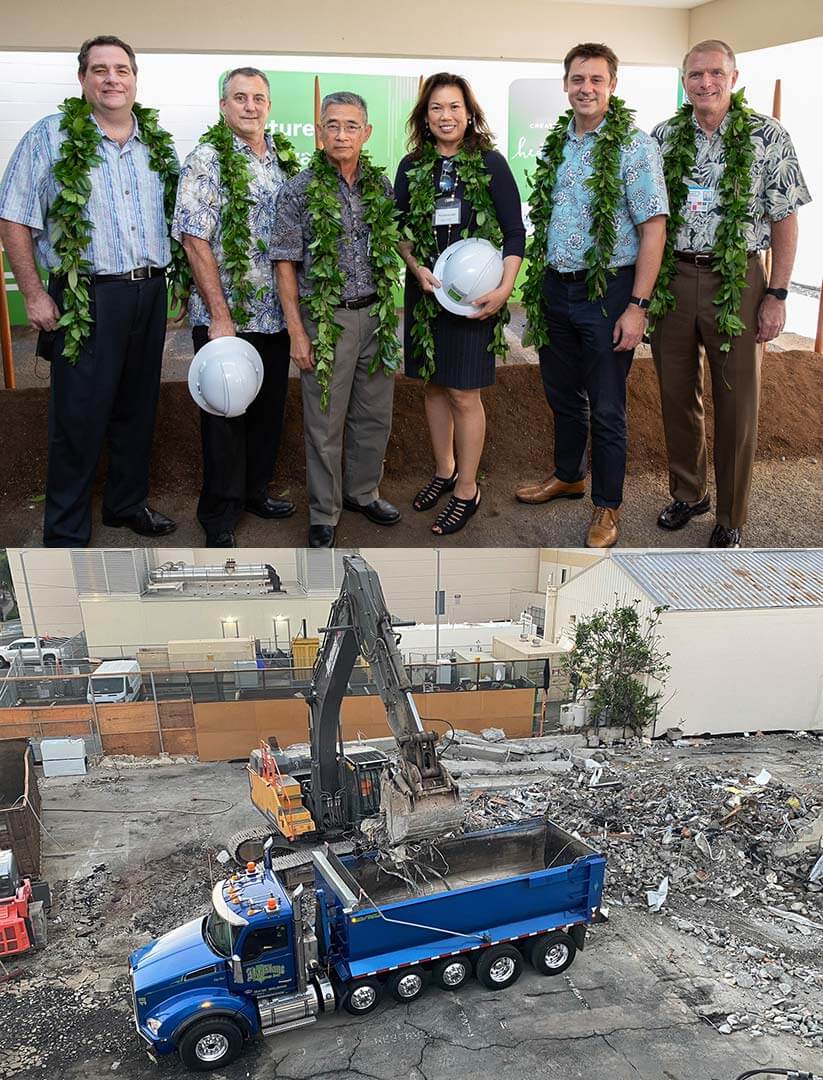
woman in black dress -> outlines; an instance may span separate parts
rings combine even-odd
[[[454,242],[479,232],[477,209],[468,202],[461,164],[466,175],[484,170],[488,174],[491,203],[502,233],[504,274],[499,286],[475,300],[476,314],[465,318],[439,308],[433,322],[435,371],[425,385],[425,409],[435,460],[435,474],[413,499],[414,510],[429,510],[445,492],[455,492],[432,526],[432,532],[442,535],[459,531],[476,511],[480,498],[476,477],[485,438],[485,416],[480,391],[495,382],[495,355],[488,350],[495,332],[496,315],[509,299],[524,254],[525,240],[519,193],[505,158],[493,148],[492,138],[484,116],[465,78],[441,72],[426,79],[408,122],[410,152],[399,164],[394,190],[404,227],[416,198],[413,190],[415,166],[432,156],[430,200],[439,213],[427,226],[435,234],[404,241],[399,248],[406,264],[404,345],[406,376],[421,379],[424,360],[412,337],[416,306],[423,293],[431,293],[441,284],[433,275],[434,259]]]

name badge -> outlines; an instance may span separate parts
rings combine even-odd
[[[457,225],[460,223],[461,211],[461,200],[451,197],[438,199],[435,204],[434,221],[434,226],[446,226]]]
[[[714,206],[714,190],[711,188],[699,187],[689,185],[687,195],[686,208],[689,213],[703,213],[708,211]]]

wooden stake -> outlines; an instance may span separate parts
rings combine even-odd
[[[779,121],[781,117],[782,97],[782,83],[781,79],[776,79],[775,82],[773,96],[773,103],[772,116]]]
[[[2,352],[2,356],[5,388],[9,390],[16,390],[16,380],[14,366],[10,319],[5,281],[5,270],[2,245],[0,248],[0,348]]]
[[[319,133],[320,125],[321,102],[320,83],[319,76],[315,76],[314,85],[314,113],[315,135],[315,143],[316,149],[320,149],[321,145]]]

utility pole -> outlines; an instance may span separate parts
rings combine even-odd
[[[38,632],[34,607],[31,596],[25,561],[26,549],[20,549],[20,559],[24,582],[34,633],[38,656],[38,661],[41,668],[43,668],[43,656],[39,633]]]
[[[440,621],[441,609],[443,606],[440,585],[440,575],[441,553],[440,548],[435,548],[436,566],[435,614],[436,638],[435,663],[439,662],[440,654]]]

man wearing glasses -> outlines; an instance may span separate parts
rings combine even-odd
[[[338,174],[336,189],[343,231],[337,250],[337,267],[344,280],[339,305],[333,309],[333,321],[343,329],[335,345],[327,410],[322,407],[322,386],[317,377],[314,346],[324,329],[309,317],[305,304],[317,286],[318,275],[311,275],[313,257],[317,257],[317,222],[310,204],[313,169],[306,169],[288,182],[281,193],[271,246],[271,257],[276,263],[277,285],[289,333],[291,358],[301,371],[310,524],[309,546],[334,547],[336,525],[343,508],[362,513],[378,525],[392,525],[400,521],[400,511],[380,496],[379,487],[391,424],[394,380],[380,369],[369,375],[369,368],[377,350],[378,317],[371,313],[378,295],[371,262],[371,231],[364,218],[366,208],[361,180],[360,151],[372,133],[365,101],[355,93],[341,92],[326,96],[321,105],[319,137],[323,153]],[[392,199],[391,183],[383,176],[385,198]]]

